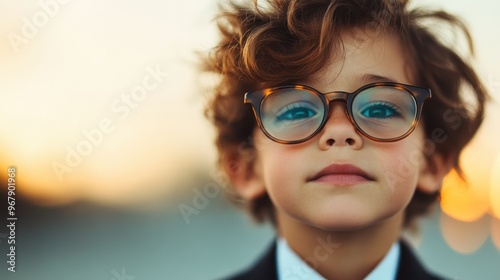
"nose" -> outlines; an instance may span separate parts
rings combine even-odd
[[[335,146],[339,147],[343,146],[347,146],[353,149],[360,149],[363,144],[363,140],[360,134],[358,133],[353,124],[347,115],[346,104],[342,102],[333,102],[330,108],[330,115],[325,125],[320,133],[319,144],[320,149],[325,150]]]

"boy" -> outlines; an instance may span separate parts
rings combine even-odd
[[[456,28],[465,36],[472,52],[472,42],[466,27],[455,17],[443,11],[411,10],[404,0],[270,0],[247,6],[232,3],[220,15],[219,28],[223,37],[212,55],[206,62],[209,70],[220,75],[221,79],[205,112],[216,127],[220,165],[227,175],[235,195],[258,222],[269,221],[275,226],[277,238],[270,250],[252,267],[229,279],[441,279],[426,270],[418,261],[400,236],[402,229],[410,226],[417,216],[424,214],[437,199],[443,178],[453,168],[460,172],[458,159],[462,149],[474,135],[482,121],[487,93],[470,65],[431,31],[430,27],[440,22]]]

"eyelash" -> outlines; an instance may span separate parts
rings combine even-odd
[[[317,114],[315,106],[307,102],[301,101],[303,102],[296,102],[285,106],[276,113],[276,120],[279,121],[291,121],[289,120],[283,119],[284,115],[289,113],[294,110],[301,109],[309,110],[309,112],[313,112],[314,114],[307,117],[311,117]]]
[[[395,115],[387,117],[388,118],[401,116],[401,112],[399,108],[393,104],[392,103],[379,101],[380,102],[372,103],[371,103],[365,106],[360,110],[360,114],[364,116],[363,113],[364,111],[377,106],[382,106],[391,109]]]

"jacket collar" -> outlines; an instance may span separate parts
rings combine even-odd
[[[400,258],[398,264],[397,275],[396,280],[432,280],[443,279],[427,272],[408,246],[405,241],[401,240],[400,243]],[[276,240],[274,240],[265,253],[255,264],[255,265],[248,270],[236,276],[229,278],[231,280],[251,280],[255,279],[278,280],[277,274],[276,247]]]

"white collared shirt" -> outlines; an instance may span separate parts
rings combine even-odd
[[[288,245],[286,240],[280,237],[277,242],[277,260],[278,280],[326,280],[322,276],[301,259]],[[400,251],[400,246],[398,242],[395,242],[385,256],[373,270],[367,276],[364,280],[381,280],[396,279],[396,275]]]

